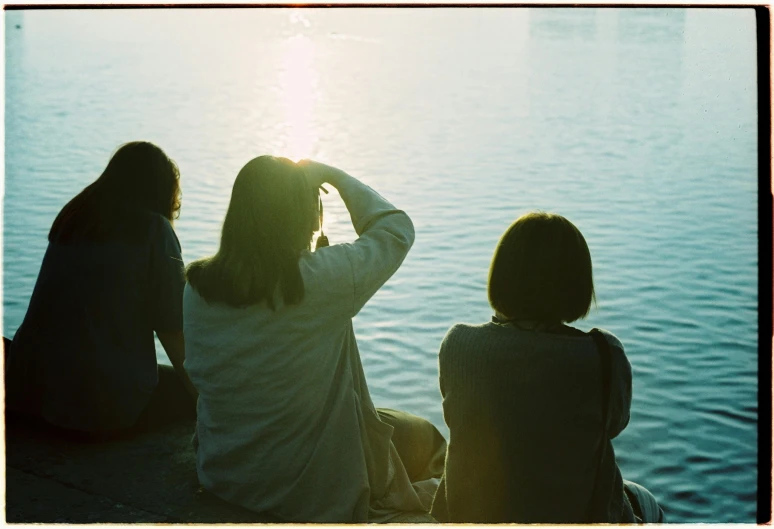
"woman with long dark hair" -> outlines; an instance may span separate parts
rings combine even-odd
[[[294,163],[288,159],[263,156],[246,163],[235,180],[217,254],[188,265],[184,307],[187,354],[185,366],[198,391],[197,445],[198,476],[204,487],[224,500],[288,521],[343,523],[389,520],[402,512],[428,512],[441,471],[446,442],[436,428],[424,419],[399,411],[375,409],[369,394],[351,320],[399,267],[415,240],[411,219],[365,184],[338,169],[314,162]],[[320,228],[319,187],[325,182],[339,190],[359,238],[352,243],[310,248],[314,232]]]
[[[182,417],[195,417],[195,392],[182,367],[185,353],[182,326],[183,265],[180,246],[172,225],[180,209],[179,168],[159,147],[147,142],[130,142],[118,148],[100,177],[66,204],[55,219],[48,235],[49,243],[25,318],[6,353],[6,401],[8,409],[39,417],[55,427],[97,436],[111,436],[149,429]],[[174,367],[157,366],[154,341],[154,330]]]
[[[594,329],[588,333],[567,324],[586,316],[595,297],[590,253],[583,235],[572,223],[560,215],[538,212],[521,216],[503,234],[495,250],[489,273],[488,296],[494,315],[491,322],[479,325],[457,324],[450,329],[441,344],[439,359],[444,416],[450,432],[444,475],[432,508],[433,517],[444,523],[605,523],[662,522],[663,512],[647,489],[622,479],[611,442],[628,424],[631,400],[632,372],[622,344],[612,333]]]

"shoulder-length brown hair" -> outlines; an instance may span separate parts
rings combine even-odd
[[[229,205],[223,224],[220,248],[215,255],[191,263],[186,270],[186,278],[191,285],[208,303],[221,303],[238,307],[253,305],[266,301],[270,308],[275,309],[275,295],[278,286],[285,304],[299,303],[304,295],[304,285],[298,262],[301,250],[310,250],[316,215],[312,190],[301,167],[286,158],[262,156],[250,161],[241,169],[235,180]]]
[[[114,235],[116,226],[127,221],[124,217],[128,211],[145,211],[159,214],[171,221],[178,215],[181,204],[178,166],[159,147],[149,142],[135,141],[120,146],[98,179],[84,189],[64,206],[55,219],[49,233],[49,241],[63,243],[104,241]]]
[[[568,220],[560,215],[541,212],[532,212],[518,218],[503,234],[496,248],[489,272],[488,291],[489,302],[492,307],[510,320],[528,320],[551,324],[571,322],[586,316],[595,297],[590,254],[586,241],[580,231]]]

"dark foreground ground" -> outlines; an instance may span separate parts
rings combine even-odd
[[[7,523],[270,523],[279,521],[229,504],[200,489],[196,475],[195,458],[190,442],[194,423],[179,422],[159,431],[124,440],[101,443],[90,443],[57,437],[40,428],[28,425],[9,424],[6,429],[6,503],[5,514]],[[429,515],[419,513],[401,515],[392,523],[435,523]]]

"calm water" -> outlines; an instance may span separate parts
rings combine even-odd
[[[484,322],[490,317],[485,292],[487,269],[496,240],[509,223],[527,210],[542,209],[565,214],[586,234],[594,261],[599,306],[579,327],[603,326],[619,335],[635,369],[631,424],[614,443],[624,476],[648,486],[663,503],[671,522],[751,522],[755,521],[757,421],[757,236],[756,87],[754,15],[751,10],[609,9],[432,9],[89,11],[6,12],[6,102],[3,332],[11,337],[23,318],[46,245],[46,233],[60,207],[100,173],[116,145],[135,138],[156,141],[180,164],[184,195],[182,215],[176,226],[186,262],[214,252],[232,182],[242,164],[263,153],[326,160],[358,176],[412,215],[418,232],[415,245],[402,268],[356,318],[355,324],[374,402],[427,416],[444,430],[437,379],[437,348],[447,328],[456,322]],[[342,205],[334,193],[326,198],[326,229],[333,243],[355,237]]]

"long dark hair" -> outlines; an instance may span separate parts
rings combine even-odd
[[[286,158],[262,156],[249,161],[240,171],[233,186],[231,199],[223,224],[220,248],[215,255],[191,263],[186,270],[187,280],[206,301],[240,307],[258,304],[265,300],[271,308],[275,309],[275,294],[278,286],[285,304],[299,303],[304,295],[304,285],[298,263],[301,250],[310,250],[315,225],[316,213],[312,190],[301,167]]]
[[[55,219],[49,233],[49,241],[66,244],[76,242],[95,242],[107,240],[113,236],[118,225],[126,222],[126,211],[147,211],[160,214],[172,222],[177,215],[181,205],[178,166],[159,147],[149,142],[135,141],[120,146],[98,179],[84,189],[64,206]]]

